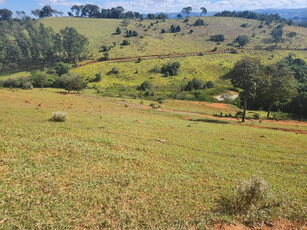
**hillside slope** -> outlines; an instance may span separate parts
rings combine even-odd
[[[250,42],[246,45],[246,49],[263,49],[270,46],[277,45],[277,48],[284,49],[305,49],[307,46],[307,29],[294,26],[284,27],[283,36],[284,41],[277,44],[271,42],[271,31],[278,25],[274,24],[268,26],[263,24],[263,28],[257,28],[262,22],[255,20],[236,18],[210,17],[203,17],[206,26],[195,26],[193,25],[198,18],[189,18],[189,22],[184,22],[184,19],[152,20],[145,20],[141,21],[137,20],[105,19],[71,18],[50,18],[40,21],[45,24],[52,27],[57,31],[67,26],[71,26],[76,28],[81,33],[89,37],[90,47],[93,51],[95,57],[99,57],[103,56],[101,48],[103,46],[113,47],[109,52],[110,58],[127,57],[134,57],[148,55],[170,54],[175,53],[202,52],[214,49],[216,47],[218,50],[231,49],[235,47],[234,40],[238,35],[248,35]],[[225,41],[218,44],[209,40],[211,35],[217,34],[223,34],[225,37]],[[129,38],[125,37],[125,30],[137,31],[138,36]],[[170,33],[170,25],[181,26],[181,31],[176,33]],[[131,44],[127,46],[121,46],[122,40],[128,40]],[[115,34],[116,27],[120,27],[122,32],[120,35]],[[286,35],[293,31],[296,32],[296,36],[291,38]],[[162,28],[166,30],[166,33],[161,33]],[[242,27],[243,24],[247,24],[247,27]]]

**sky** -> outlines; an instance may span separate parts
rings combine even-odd
[[[137,11],[143,13],[170,12],[179,12],[184,7],[191,6],[195,12],[199,12],[200,7],[206,7],[208,11],[237,10],[245,10],[266,9],[270,8],[279,9],[286,9],[307,8],[307,0],[0,0],[0,8],[8,8],[14,12],[17,10],[23,10],[28,13],[35,9],[41,8],[45,5],[49,5],[59,11],[68,12],[71,6],[75,4],[82,5],[89,3],[98,5],[102,8],[109,8],[117,6],[121,6],[128,10]]]

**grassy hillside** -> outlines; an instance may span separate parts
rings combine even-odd
[[[104,88],[115,88],[118,90],[129,86],[136,87],[146,80],[151,81],[156,86],[163,87],[167,87],[166,91],[174,93],[179,89],[182,84],[186,84],[187,82],[195,77],[208,81],[212,81],[216,84],[216,88],[222,87],[231,87],[230,82],[221,79],[220,77],[229,71],[234,65],[238,61],[245,55],[249,55],[255,57],[259,57],[264,64],[272,64],[277,62],[288,55],[289,51],[252,51],[241,54],[213,54],[202,56],[187,57],[143,60],[140,64],[134,61],[126,62],[101,62],[79,67],[72,70],[71,72],[80,73],[86,79],[93,79],[97,73],[101,72],[103,76],[102,82],[96,83],[91,83]],[[152,71],[156,66],[160,67],[165,63],[179,61],[181,64],[180,70],[178,76],[168,77],[163,77],[163,75]],[[297,57],[307,60],[307,54],[303,51],[295,51]],[[117,75],[109,72],[114,68],[117,68],[119,72]],[[123,96],[125,93],[123,90],[122,92]],[[118,97],[118,91],[116,95]]]
[[[67,18],[50,18],[42,20],[43,24],[53,27],[56,31],[67,26],[73,26],[81,33],[89,37],[90,42],[90,46],[93,50],[95,57],[100,57],[102,54],[100,47],[104,46],[114,46],[114,41],[117,45],[109,51],[110,58],[143,56],[148,55],[156,55],[176,53],[202,52],[214,49],[216,46],[218,50],[228,49],[232,49],[234,45],[230,45],[237,36],[245,34],[249,36],[250,41],[246,47],[246,49],[263,48],[274,45],[276,43],[268,43],[271,37],[270,32],[277,25],[268,26],[264,25],[264,28],[258,28],[261,21],[237,18],[209,17],[204,17],[205,26],[192,26],[198,18],[190,18],[188,23],[184,23],[184,19],[156,20],[145,20],[140,22],[139,20],[126,20],[127,24],[123,24],[123,20],[101,19]],[[280,48],[287,49],[303,49],[307,47],[306,33],[307,29],[292,26],[284,28],[283,42],[276,45]],[[209,41],[211,35],[223,34],[226,40],[219,45],[215,42]],[[125,32],[127,30],[138,31],[138,37],[125,38]],[[181,26],[181,32],[175,33],[169,33],[170,25]],[[132,43],[128,46],[122,46],[120,45],[124,39],[128,40]],[[123,34],[119,35],[114,34],[118,25],[121,29]],[[292,38],[287,37],[287,34],[293,31],[297,32],[296,36]],[[161,29],[165,29],[167,33],[161,34]],[[242,24],[249,24],[246,28],[241,27]],[[189,32],[193,29],[193,33]]]
[[[272,186],[273,194],[277,200],[290,200],[292,206],[283,207],[275,214],[292,219],[303,217],[302,207],[306,205],[306,156],[307,140],[305,135],[275,130],[267,130],[233,124],[221,124],[188,121],[179,116],[165,112],[137,110],[123,105],[75,95],[63,95],[54,90],[13,91],[1,89],[0,94],[0,132],[1,136],[0,145],[1,164],[0,185],[1,192],[0,213],[1,229],[22,228],[77,228],[121,228],[204,229],[215,221],[228,220],[232,221],[234,217],[220,213],[218,202],[222,194],[230,194],[238,180],[247,179],[256,174],[262,177]],[[62,124],[48,121],[54,111],[64,111],[69,113],[69,119]]]
[[[47,26],[51,27],[57,32],[66,27],[73,27],[77,29],[79,33],[83,34],[88,38],[90,43],[89,48],[91,50],[98,47],[96,46],[102,42],[105,38],[113,32],[120,22],[119,20],[106,19],[102,20],[97,19],[81,18],[83,19],[75,18],[62,17],[60,18],[45,18],[40,20],[40,22]]]

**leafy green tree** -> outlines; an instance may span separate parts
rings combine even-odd
[[[147,91],[149,91],[153,89],[153,84],[149,81],[145,81],[136,89],[143,91],[149,90]]]
[[[169,76],[173,76],[177,75],[180,67],[180,62],[173,62],[175,63],[170,63],[163,65],[161,69],[161,73],[165,75],[166,77]]]
[[[202,79],[196,78],[194,78],[190,81],[189,81],[185,89],[186,91],[190,91],[195,90],[203,89],[203,88],[205,84],[205,83]]]
[[[7,9],[0,9],[0,20],[4,20],[7,21],[11,19],[13,14],[13,12]]]
[[[186,7],[182,9],[182,13],[186,14],[188,18],[189,16],[189,15],[192,11],[192,7]]]
[[[247,57],[244,57],[243,59],[236,63],[234,67],[226,76],[226,77],[230,79],[233,86],[237,87],[241,89],[240,96],[243,100],[243,113],[242,122],[244,122],[246,116],[247,104],[249,100],[255,97],[257,89],[264,75],[264,69],[259,59],[255,59]]]
[[[67,74],[60,76],[57,82],[57,86],[60,88],[63,88],[68,91],[69,94],[72,91],[79,91],[85,88],[85,83],[83,80],[82,76],[78,75],[80,74]]]
[[[120,35],[121,34],[121,30],[118,26],[116,30],[116,34]]]
[[[249,42],[249,38],[245,35],[240,35],[233,41],[239,44],[239,46],[244,46]]]
[[[199,8],[201,9],[201,13],[200,16],[208,14],[207,13],[207,9],[204,7]]]
[[[205,24],[203,19],[197,19],[194,24],[194,26],[203,26]]]
[[[271,34],[274,40],[274,42],[278,43],[279,42],[282,40],[283,32],[282,28],[277,28],[279,27],[275,28],[271,31]]]
[[[296,88],[296,84],[295,79],[289,67],[282,65],[277,65],[269,67],[266,71],[267,79],[265,83],[265,88],[266,98],[269,103],[267,118],[269,118],[272,107],[277,104],[283,103],[290,102],[293,96],[297,93]]]
[[[88,39],[84,36],[78,33],[76,29],[71,27],[66,27],[65,29],[61,30],[63,45],[64,50],[69,60],[74,61],[78,61],[86,52],[87,51]]]
[[[56,72],[58,75],[59,76],[60,76],[67,73],[71,70],[72,66],[69,64],[61,62],[60,62],[56,64],[55,68]]]
[[[177,14],[177,19],[181,19],[182,17],[182,15],[181,14]]]
[[[32,71],[31,74],[31,81],[33,82],[33,86],[36,87],[43,88],[47,82],[47,76],[44,72],[38,71]]]

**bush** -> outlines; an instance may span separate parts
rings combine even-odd
[[[250,27],[250,24],[246,23],[245,23],[240,26],[244,28]]]
[[[136,89],[144,91],[149,90],[149,91],[153,89],[153,84],[152,83],[148,81],[145,81]]]
[[[58,112],[54,112],[52,117],[51,120],[51,121],[58,122],[64,122],[67,118],[68,114],[64,112],[56,111]]]
[[[190,91],[194,90],[203,89],[203,88],[205,84],[205,82],[201,79],[197,78],[193,78],[192,80],[188,82],[187,86],[185,88],[186,91]]]
[[[187,18],[185,19],[184,19],[183,23],[188,23],[189,21],[189,19]]]
[[[165,75],[166,76],[173,76],[177,75],[180,67],[180,62],[173,62],[175,63],[170,63],[163,65],[161,69],[161,73]]]
[[[205,24],[203,19],[197,19],[194,24],[194,26],[203,26]]]
[[[191,34],[195,31],[191,29],[189,33]]]
[[[260,27],[260,29],[264,27],[261,23],[258,27],[259,29]]]
[[[208,81],[205,85],[205,88],[211,89],[209,88],[214,88],[215,85],[214,84],[212,81]]]
[[[166,31],[167,30],[163,29],[162,28],[161,33],[165,33]]]
[[[118,26],[116,30],[116,34],[120,35],[121,34],[121,30]]]
[[[249,42],[249,38],[245,35],[240,35],[233,41],[239,44],[239,46],[244,46]]]
[[[113,74],[119,74],[119,69],[117,67],[113,67],[111,71],[108,73]]]
[[[33,86],[31,82],[29,81],[27,81],[22,84],[22,89],[27,90],[29,90],[33,88]]]
[[[126,46],[130,45],[130,41],[126,40],[123,40],[123,41],[121,45]]]
[[[109,47],[104,45],[103,47],[102,45],[102,51],[105,52],[110,50],[110,48]]]
[[[55,68],[56,72],[58,75],[59,76],[60,76],[69,72],[72,67],[70,64],[62,63],[64,62],[61,62],[57,63]]]
[[[296,36],[298,34],[295,32],[291,32],[286,35],[291,38],[292,38]]]
[[[82,78],[79,74],[65,74],[67,75],[62,75],[57,81],[57,85],[59,88],[63,88],[68,91],[69,94],[71,90],[79,91],[85,88],[85,83]]]
[[[155,65],[155,67],[151,70],[150,71],[150,72],[155,73],[161,73],[161,67],[159,65]]]
[[[138,35],[137,31],[127,30],[126,33],[126,37],[133,37],[134,35],[134,37],[138,36]]]
[[[100,72],[96,74],[94,80],[93,78],[92,82],[100,82],[102,79],[102,73]]]
[[[221,197],[219,201],[219,206],[220,212],[235,216],[240,218],[245,224],[252,225],[256,225],[268,220],[272,217],[272,212],[275,207],[279,205],[275,200],[272,194],[271,188],[267,182],[261,178],[254,176],[250,180],[242,181],[235,187],[232,193]]]
[[[254,113],[252,117],[252,118],[257,120],[260,119],[260,114],[258,113]]]
[[[234,48],[235,49],[233,49],[229,52],[233,54],[238,54],[238,50]]]
[[[216,35],[212,35],[210,36],[210,40],[216,42],[222,42],[226,39],[225,38],[223,34],[218,34]]]

